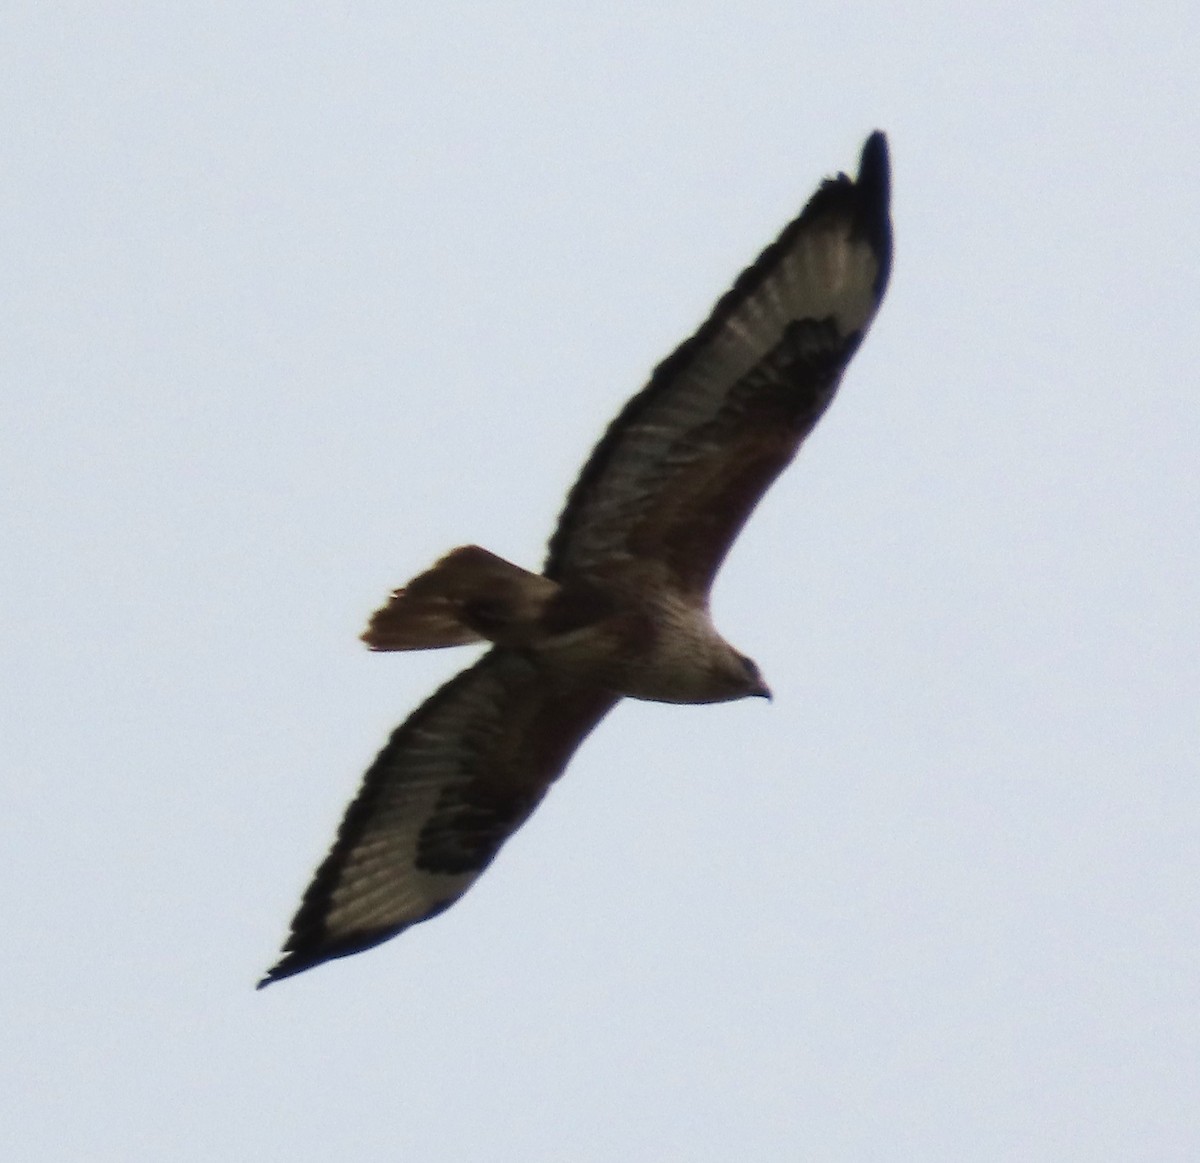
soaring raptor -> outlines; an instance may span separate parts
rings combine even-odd
[[[540,802],[579,744],[623,696],[685,705],[770,695],[756,665],[717,634],[707,602],[717,568],[761,496],[790,461],[829,404],[880,303],[890,272],[889,164],[885,136],[878,131],[866,140],[855,179],[843,174],[823,182],[801,213],[735,282],[697,332],[664,361],[609,426],[570,492],[540,575],[527,571],[473,545],[456,549],[391,597],[362,635],[372,650],[419,650],[489,640],[492,649],[438,690],[397,729],[368,771],[294,918],[282,957],[259,986],[373,946],[445,910],[461,897]]]

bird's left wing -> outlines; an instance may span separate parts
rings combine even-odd
[[[822,184],[800,215],[737,281],[699,330],[656,369],[648,385],[628,402],[593,452],[571,492],[551,541],[545,571],[555,581],[634,578],[642,585],[661,585],[703,598],[726,552],[763,492],[788,463],[831,400],[843,372],[873,318],[886,287],[891,261],[888,154],[884,135],[876,132],[866,141],[856,179],[841,175]]]
[[[359,793],[346,812],[335,843],[306,892],[280,960],[260,983],[259,987],[329,960],[367,949],[448,908],[472,885],[509,837],[533,811],[580,743],[617,700],[601,689],[550,681],[522,655],[497,648],[438,690],[398,728],[366,774]]]

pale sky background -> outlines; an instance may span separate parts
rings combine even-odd
[[[1200,367],[1200,10],[1193,4],[542,3],[9,3],[0,16],[3,702],[0,1155],[13,1160],[317,1161],[1167,1161],[1200,1159],[1200,780],[1197,773]],[[572,476],[609,418],[830,172],[850,168],[874,127],[890,134],[897,255],[890,295],[831,412],[740,539],[715,594],[718,625],[762,666],[777,699],[701,709],[625,704],[591,738],[544,805],[458,907],[392,943],[254,993],[363,770],[394,725],[473,652],[372,657],[355,639],[372,607],[446,548],[473,541],[535,566]]]

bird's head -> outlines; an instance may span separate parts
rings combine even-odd
[[[757,665],[753,660],[732,649],[718,660],[713,675],[714,685],[719,693],[712,701],[729,701],[750,697],[772,698],[772,693],[765,682]]]

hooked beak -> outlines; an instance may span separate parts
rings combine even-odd
[[[769,701],[773,701],[773,695],[769,687],[761,680],[755,689],[751,693],[751,697],[759,697],[767,699]]]

